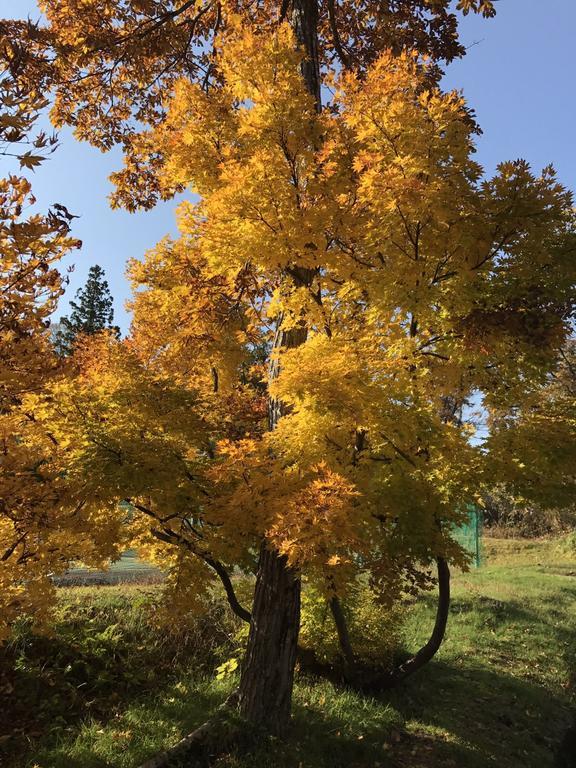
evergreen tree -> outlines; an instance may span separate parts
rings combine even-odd
[[[62,317],[60,321],[60,329],[55,337],[55,345],[59,354],[68,355],[72,353],[79,335],[92,335],[103,330],[112,330],[116,336],[120,336],[118,327],[113,325],[114,314],[113,305],[113,298],[110,293],[108,282],[104,279],[105,275],[104,271],[99,265],[95,265],[90,268],[86,285],[76,293],[76,301],[70,301],[72,311],[69,317]]]

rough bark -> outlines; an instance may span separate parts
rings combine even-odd
[[[289,725],[294,673],[300,624],[300,602],[301,584],[299,575],[290,569],[285,558],[263,541],[261,546],[247,648],[242,667],[239,694],[239,712],[249,723],[279,736],[285,733]],[[272,380],[279,375],[279,361],[276,352],[281,348],[295,348],[306,341],[307,332],[305,327],[282,331],[280,326],[276,335],[268,376]],[[269,426],[271,430],[275,428],[279,419],[286,411],[285,405],[277,399],[271,398],[269,404]]]
[[[317,110],[321,110],[321,86],[318,47],[318,9],[317,0],[293,0],[292,24],[297,40],[307,54],[302,64],[302,74],[308,90],[315,99]]]
[[[300,578],[287,566],[286,559],[263,543],[257,577],[248,646],[242,669],[239,691],[239,708],[241,715],[253,725],[264,729],[278,736],[285,734],[290,718],[293,682],[300,618]]]

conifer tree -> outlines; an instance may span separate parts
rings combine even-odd
[[[78,337],[82,335],[92,335],[103,330],[110,330],[119,337],[119,329],[113,325],[114,314],[113,305],[113,298],[110,293],[108,283],[104,278],[105,274],[103,269],[97,264],[90,268],[87,281],[84,287],[76,292],[76,301],[71,301],[70,305],[72,309],[70,316],[62,317],[60,321],[61,328],[56,335],[55,345],[60,355],[71,355],[76,345]]]

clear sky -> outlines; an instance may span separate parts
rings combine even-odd
[[[551,163],[556,167],[561,182],[576,191],[576,127],[574,41],[576,26],[576,0],[498,0],[496,19],[484,20],[469,15],[461,25],[461,39],[469,49],[466,58],[449,66],[445,80],[446,87],[461,89],[476,113],[484,134],[478,139],[478,159],[490,174],[500,161],[524,157],[537,170]],[[121,158],[117,153],[102,154],[86,145],[79,145],[67,131],[62,131],[60,149],[32,175],[33,189],[41,208],[59,201],[81,217],[75,220],[73,234],[83,240],[84,248],[65,263],[74,266],[69,287],[61,306],[62,313],[67,314],[69,300],[84,282],[90,266],[97,263],[105,269],[115,301],[116,321],[125,332],[130,321],[123,304],[131,293],[123,275],[126,261],[130,257],[139,258],[166,234],[175,233],[174,202],[159,205],[153,211],[135,214],[109,210],[107,199],[111,186],[107,179],[110,172],[120,166]],[[35,0],[0,0],[0,17],[38,16]]]

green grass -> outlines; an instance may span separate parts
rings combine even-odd
[[[139,559],[137,553],[133,550],[128,550],[121,555],[120,559],[112,563],[108,569],[103,571],[88,568],[80,564],[76,567],[71,569],[64,575],[57,578],[57,583],[63,586],[76,586],[97,584],[142,583],[157,583],[161,581],[163,576],[160,570],[154,566]]]
[[[404,715],[413,768],[422,765],[481,767],[492,764],[512,768],[563,765],[560,745],[574,722],[576,674],[576,562],[567,560],[557,542],[527,541],[490,541],[486,543],[488,567],[455,577],[450,622],[445,642],[435,661],[394,698],[394,704]],[[422,607],[411,618],[409,625],[416,639],[421,626]],[[573,760],[565,765],[576,765],[576,750]]]
[[[215,764],[220,768],[453,768],[568,768],[576,765],[574,727],[576,672],[576,568],[571,541],[485,540],[486,567],[454,577],[452,613],[445,643],[435,660],[398,690],[376,699],[300,676],[295,689],[293,729],[287,742],[262,738],[248,755],[222,755]],[[170,637],[160,630],[151,630],[145,618],[153,609],[158,587],[63,588],[56,637],[33,640],[24,629],[5,653],[0,680],[0,712],[9,712],[0,740],[6,768],[133,768],[203,722],[234,685],[233,677],[217,681],[213,669],[233,653],[235,625],[216,603],[207,618],[185,635]],[[434,602],[429,596],[411,608],[404,631],[406,648],[414,649],[425,638],[433,620]]]

